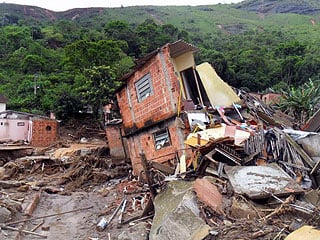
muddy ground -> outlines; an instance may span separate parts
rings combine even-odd
[[[131,176],[131,167],[129,159],[112,159],[109,155],[108,146],[103,133],[97,128],[90,127],[86,133],[86,127],[82,126],[73,131],[74,127],[62,129],[63,134],[58,142],[49,148],[41,148],[24,150],[18,154],[1,155],[0,180],[0,222],[1,226],[0,239],[23,239],[27,240],[40,239],[84,239],[89,240],[108,239],[148,239],[147,235],[152,225],[152,217],[141,221],[133,220],[142,216],[150,196],[147,185]],[[290,202],[296,204],[296,199],[283,198],[283,201],[291,201],[286,204],[267,202],[253,202],[242,196],[235,196],[230,185],[222,186],[223,181],[217,179],[221,188],[224,206],[224,214],[219,214],[199,202],[200,216],[211,228],[211,234],[204,239],[284,239],[289,233],[306,224],[320,227],[319,209],[314,209],[314,214],[304,214],[289,206]],[[104,216],[108,221],[124,198],[127,202],[121,222],[118,213],[102,232],[97,230],[97,224]],[[235,198],[237,204],[231,204]],[[193,180],[186,178],[187,182]]]
[[[128,181],[131,166],[129,160],[114,160],[109,157],[108,146],[103,133],[99,128],[91,128],[86,133],[85,126],[75,129],[81,129],[75,132],[69,124],[69,128],[61,128],[62,135],[58,142],[49,148],[36,148],[18,151],[20,154],[14,154],[10,151],[3,151],[1,156],[2,164],[0,171],[0,218],[1,224],[0,239],[105,239],[115,239],[125,229],[130,225],[118,225],[118,214],[102,233],[96,229],[97,224],[104,216],[108,219],[124,197],[128,199],[128,203],[135,197],[140,198],[145,195],[142,184],[136,181]],[[134,209],[127,208],[122,221],[140,215],[142,210],[141,205],[138,200]],[[27,233],[18,232],[19,230],[30,231]]]

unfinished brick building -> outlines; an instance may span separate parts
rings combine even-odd
[[[116,92],[117,99],[122,119],[122,131],[116,131],[117,135],[111,135],[116,126],[112,125],[107,126],[106,130],[110,149],[119,147],[119,139],[124,137],[128,146],[128,151],[133,167],[134,174],[138,175],[142,169],[140,153],[144,153],[147,160],[170,164],[172,160],[188,158],[189,151],[186,147],[184,142],[187,135],[190,131],[188,127],[193,119],[198,119],[205,121],[209,121],[206,114],[203,110],[196,110],[198,106],[208,106],[213,105],[210,96],[206,93],[205,84],[199,80],[199,76],[197,72],[193,55],[197,48],[181,40],[167,44],[136,61],[136,65],[131,72],[122,77],[123,84]],[[189,112],[185,118],[181,117],[182,112]],[[217,97],[218,100],[223,98]]]

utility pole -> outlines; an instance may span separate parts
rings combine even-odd
[[[34,93],[35,97],[37,93],[37,79],[39,75],[38,74],[34,74]]]

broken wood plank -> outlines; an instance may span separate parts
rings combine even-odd
[[[305,171],[311,171],[311,169],[303,166],[298,165],[284,161],[279,160],[278,163],[279,163],[295,168]]]
[[[14,227],[3,225],[5,226],[1,226],[2,229],[4,229],[16,231],[28,234],[33,235],[44,238],[47,238],[47,236],[42,234],[36,233],[31,231],[20,229]]]
[[[152,161],[151,163],[151,167],[152,167],[160,171],[171,175],[174,174],[175,170],[176,169],[173,169],[163,164],[156,162]]]
[[[320,159],[315,165],[311,171],[310,174],[312,175],[319,169],[320,165]]]
[[[299,146],[299,144],[294,141],[288,134],[284,133],[283,133],[285,137],[285,138],[298,153],[303,159],[309,167],[313,168],[314,166],[314,162],[310,156]]]
[[[140,153],[141,162],[143,167],[146,178],[146,180],[150,190],[151,198],[154,199],[154,197],[155,197],[157,193],[154,187],[153,186],[152,181],[150,177],[149,165],[145,155],[142,151],[142,153]]]
[[[89,206],[91,207],[88,207],[72,210],[60,213],[51,214],[38,217],[29,218],[15,221],[10,222],[5,224],[5,226],[11,225],[24,222],[40,219],[50,217],[57,216],[61,215],[75,212],[80,211],[87,210],[93,207],[94,206]]]
[[[183,154],[180,158],[180,173],[182,173],[186,172],[186,167],[187,169],[186,164],[186,156]]]
[[[33,228],[30,230],[33,232],[35,232],[39,227],[43,225],[45,221],[43,220]]]
[[[36,194],[35,195],[32,201],[27,207],[25,211],[25,214],[30,217],[30,215],[31,217],[33,213],[40,201],[41,195],[41,191],[40,191]]]
[[[20,186],[25,184],[24,182],[20,181],[9,180],[7,181],[0,181],[0,188],[8,189],[9,188],[20,187]]]

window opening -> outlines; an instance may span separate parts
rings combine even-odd
[[[164,147],[169,146],[171,145],[170,140],[169,132],[167,128],[156,132],[153,134],[155,145],[156,150],[158,150]]]
[[[135,85],[137,93],[138,101],[140,102],[147,98],[148,97],[153,94],[152,84],[151,81],[151,77],[150,73],[148,73],[136,82]]]

